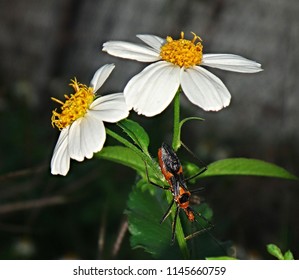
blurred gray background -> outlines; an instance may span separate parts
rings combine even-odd
[[[68,85],[70,78],[76,77],[80,82],[88,84],[95,70],[105,63],[116,63],[116,68],[108,82],[104,85],[103,92],[117,92],[122,90],[129,79],[146,65],[116,58],[101,52],[101,45],[108,40],[123,40],[137,42],[136,34],[154,34],[162,37],[171,36],[178,39],[181,30],[188,38],[191,31],[202,37],[205,53],[229,53],[238,54],[261,63],[264,71],[257,74],[242,74],[210,69],[224,81],[232,95],[231,106],[216,113],[202,111],[183,98],[182,116],[197,116],[205,118],[205,123],[188,123],[183,129],[183,139],[199,157],[208,162],[227,157],[243,156],[265,160],[275,163],[298,175],[298,141],[299,97],[298,92],[299,58],[297,49],[299,44],[299,2],[295,0],[256,0],[248,1],[226,0],[86,0],[39,0],[15,1],[0,0],[0,112],[1,116],[0,165],[0,258],[111,258],[111,251],[123,219],[122,215],[130,188],[135,179],[133,172],[123,167],[94,159],[80,164],[72,162],[71,171],[66,178],[50,176],[49,163],[59,132],[52,128],[50,123],[51,111],[57,106],[50,99],[51,95],[58,98],[71,91]],[[275,242],[283,248],[295,251],[298,258],[299,227],[297,221],[299,192],[297,183],[279,180],[259,178],[232,178],[207,182],[206,199],[214,210],[215,225],[219,224],[217,237],[233,240],[244,258],[269,258],[265,252],[265,244]],[[171,135],[171,107],[163,115],[149,119],[132,114],[133,118],[141,122],[152,134],[151,151],[154,156],[162,141],[169,140]],[[127,233],[118,258],[148,258],[141,253],[131,252]],[[104,248],[98,245],[102,231],[110,234],[111,240],[107,239]],[[119,178],[104,178],[107,172],[118,172]]]

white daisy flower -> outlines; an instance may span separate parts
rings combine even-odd
[[[55,98],[51,99],[62,105],[60,114],[55,109],[51,118],[53,127],[56,126],[61,132],[55,148],[51,162],[51,173],[54,175],[66,175],[70,167],[70,159],[74,159],[78,161],[83,161],[85,157],[90,159],[95,152],[99,152],[103,147],[106,137],[105,128],[103,122],[108,122],[113,123],[125,118],[129,115],[129,111],[125,101],[123,93],[116,93],[98,97],[96,93],[106,80],[114,68],[114,64],[107,64],[97,70],[92,79],[89,87],[80,83],[75,79],[71,81],[70,86],[76,91],[69,96],[65,95],[66,101],[63,102]]]
[[[262,71],[260,64],[237,55],[229,54],[203,54],[203,48],[200,37],[193,33],[194,37],[191,41],[184,38],[184,33],[181,31],[181,39],[175,40],[168,36],[166,40],[154,35],[136,35],[148,46],[119,41],[109,41],[103,44],[103,51],[115,56],[145,62],[155,62],[147,67],[129,81],[124,90],[125,99],[128,105],[138,113],[149,117],[159,114],[170,104],[180,86],[189,100],[196,105],[207,111],[217,111],[229,105],[231,96],[228,90],[221,80],[201,66],[208,66],[230,71],[246,73],[253,73]]]

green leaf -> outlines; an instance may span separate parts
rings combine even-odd
[[[293,180],[298,180],[298,178],[283,168],[271,163],[256,159],[238,158],[230,158],[228,159],[220,160],[215,162],[208,165],[208,170],[199,176],[201,178],[205,177],[216,176],[230,175],[247,176],[262,176]]]
[[[173,259],[171,258],[181,259],[182,256],[176,243],[171,247],[171,221],[168,217],[161,225],[160,220],[167,208],[166,198],[163,195],[163,190],[156,190],[154,196],[151,191],[150,193],[147,188],[156,188],[141,180],[138,185],[133,188],[133,190],[130,194],[127,206],[126,214],[128,215],[129,229],[131,236],[130,240],[132,248],[142,248],[149,253],[155,258],[164,259]],[[144,185],[147,185],[146,189]],[[163,196],[164,202],[162,199]]]
[[[159,176],[162,174],[159,168],[157,163],[143,154],[143,159],[133,150],[131,148],[120,146],[106,146],[101,151],[96,154],[96,157],[114,162],[131,168],[138,172],[139,175],[147,180],[146,171],[145,158],[147,161],[147,169],[149,178],[154,182],[159,185],[163,186],[163,182]]]
[[[280,249],[277,245],[273,244],[268,244],[267,246],[267,250],[269,254],[273,255],[275,257],[280,260],[284,260],[284,257]]]
[[[286,253],[285,251],[284,258],[284,260],[294,260],[294,257],[291,251],[289,249]]]
[[[140,126],[137,122],[127,119],[125,119],[117,123],[129,137],[133,140],[135,144],[139,146],[144,153],[148,154],[149,138],[148,134],[147,133],[142,126]]]
[[[145,169],[145,164],[143,160],[141,159],[139,155],[129,148],[120,146],[108,146],[103,148],[100,152],[95,155],[99,158],[100,158],[108,160],[127,166],[137,171],[140,175],[144,175]]]
[[[236,258],[225,256],[221,256],[219,257],[210,257],[204,258],[207,260],[238,260]]]
[[[124,145],[128,148],[133,152],[135,153],[134,157],[138,156],[143,161],[149,172],[149,174],[154,173],[156,178],[158,178],[163,181],[163,176],[160,170],[159,166],[156,161],[154,161],[148,153],[145,153],[136,146],[118,134],[106,128],[106,133],[113,138]],[[125,164],[123,161],[117,160],[115,160],[115,156],[119,160],[119,156],[116,153],[111,159],[117,162],[134,168],[135,164]],[[106,159],[110,159],[111,158],[107,157]],[[138,167],[137,171],[140,170]]]
[[[269,254],[273,255],[275,257],[280,260],[294,260],[294,258],[292,252],[289,250],[283,255],[280,248],[277,245],[273,244],[268,244],[267,246],[267,250]]]

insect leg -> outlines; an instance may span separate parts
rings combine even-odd
[[[160,224],[164,222],[167,217],[168,217],[171,212],[171,209],[174,203],[174,199],[173,199],[170,205],[169,206],[169,207],[161,219]]]
[[[191,194],[198,192],[200,192],[206,189],[203,187],[198,187],[198,188],[191,190],[189,190]]]
[[[193,238],[198,235],[203,234],[201,233],[207,232],[213,228],[211,227],[206,227],[208,228],[204,228],[189,235],[185,237],[185,240],[189,240]]]
[[[148,172],[147,164],[145,163],[146,174],[148,183],[149,183],[157,187],[162,189],[166,190],[169,188],[166,188],[157,184],[156,183],[151,181],[149,177]]]
[[[204,221],[208,223],[209,227],[210,228],[214,228],[214,224],[209,221],[206,217],[199,213],[195,212],[198,216],[202,218]]]
[[[177,219],[179,212],[180,208],[178,207],[177,206],[176,210],[173,223],[172,228],[172,244],[174,243],[176,228]]]
[[[183,142],[181,142],[182,146],[195,158],[196,158],[196,160],[200,162],[201,166],[202,164],[203,166],[202,170],[201,170],[197,173],[193,175],[192,176],[185,179],[185,182],[191,181],[190,180],[195,178],[206,171],[207,169],[207,165],[194,154]]]
[[[199,176],[200,174],[204,173],[207,169],[207,167],[205,167],[197,173],[189,177],[184,180],[186,182],[190,181],[190,180],[195,178]]]

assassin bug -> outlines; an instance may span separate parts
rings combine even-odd
[[[180,162],[178,157],[171,147],[166,144],[167,143],[162,143],[161,147],[158,151],[158,158],[161,171],[169,185],[169,189],[173,195],[173,199],[167,210],[161,219],[160,223],[164,222],[169,215],[172,207],[175,202],[176,204],[176,210],[172,227],[172,242],[174,242],[176,226],[177,218],[181,209],[183,210],[187,217],[189,221],[193,222],[196,221],[196,215],[202,218],[209,224],[209,228],[205,228],[186,237],[186,239],[189,239],[196,235],[213,227],[213,225],[202,215],[194,211],[190,205],[190,201],[191,193],[188,189],[186,184],[189,180],[194,178],[198,176],[207,170],[206,166],[200,171],[196,174],[186,179],[185,179],[182,166]],[[155,186],[166,189],[152,182],[151,182]],[[193,192],[201,190],[202,188],[192,191]]]

